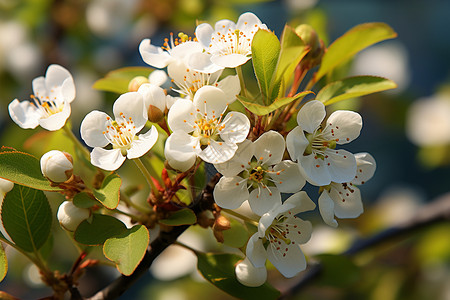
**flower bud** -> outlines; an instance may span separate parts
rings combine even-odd
[[[238,281],[242,284],[246,286],[252,287],[256,287],[260,286],[266,282],[267,276],[267,271],[265,267],[255,267],[250,261],[247,257],[242,261],[236,265],[235,270],[236,277]]]
[[[310,25],[306,24],[302,24],[296,27],[295,31],[300,37],[306,45],[310,46],[310,50],[304,58],[302,59],[301,64],[308,69],[320,64],[322,57],[324,53],[324,46],[317,33]]]
[[[148,119],[150,122],[157,123],[161,121],[163,119],[165,115],[163,111],[157,107],[152,105],[150,105],[148,111]]]
[[[72,176],[73,172],[73,161],[72,157],[69,153],[63,152],[57,150],[53,150],[44,154],[41,158],[40,162],[42,174],[47,178],[53,182],[59,183],[67,181]]]
[[[145,83],[149,83],[149,79],[147,77],[141,76],[136,76],[129,82],[128,89],[129,92],[134,92],[138,91],[139,87],[143,84]]]
[[[14,187],[14,183],[8,180],[7,180],[0,178],[0,209],[1,211],[1,207],[3,199],[6,193],[10,191]]]
[[[69,231],[75,231],[79,224],[86,219],[89,218],[91,213],[89,209],[85,208],[80,208],[76,206],[70,201],[64,201],[59,207],[57,214],[57,218],[61,226],[65,229]]]

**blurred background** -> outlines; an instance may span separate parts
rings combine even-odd
[[[92,84],[111,70],[126,66],[145,66],[138,52],[138,45],[143,38],[151,38],[154,44],[161,45],[170,32],[193,35],[197,19],[212,24],[224,18],[236,21],[241,12],[252,11],[279,36],[286,23],[295,26],[304,22],[312,25],[327,45],[357,24],[368,22],[386,22],[398,33],[398,38],[380,43],[361,52],[344,69],[350,75],[379,75],[393,80],[399,85],[396,90],[341,102],[330,109],[346,108],[359,111],[363,117],[364,126],[360,137],[345,148],[352,152],[370,152],[377,160],[377,171],[369,183],[361,188],[366,212],[357,220],[340,220],[338,229],[321,227],[317,211],[311,217],[317,228],[305,251],[313,261],[314,256],[321,253],[337,254],[347,249],[355,238],[368,237],[384,229],[414,217],[423,207],[439,198],[449,201],[450,173],[450,62],[450,2],[443,0],[378,1],[334,0],[112,0],[0,0],[0,141],[2,145],[14,147],[40,156],[39,148],[27,147],[26,141],[41,130],[22,130],[9,118],[7,106],[13,99],[26,100],[32,92],[31,83],[33,78],[43,75],[48,65],[54,63],[63,65],[73,74],[78,95],[72,106],[73,131],[77,133],[82,118],[93,109],[108,111],[117,95],[92,90]],[[313,283],[292,298],[301,299],[450,299],[450,225],[440,223],[357,255],[351,262],[330,262],[335,272]],[[195,262],[187,253],[182,262],[188,262],[182,272],[174,274],[171,262],[181,267],[180,261],[168,258],[169,265],[160,263],[122,299],[195,299],[199,296],[228,299],[227,295],[202,280],[195,270]],[[7,291],[21,299],[35,299],[49,294],[39,283],[37,272],[18,254],[8,251],[9,267],[7,278],[0,285],[0,290]],[[186,242],[201,248],[210,247],[202,232],[187,232]],[[55,266],[65,266],[71,261],[58,258],[58,251],[69,246],[54,246]],[[105,278],[104,285],[118,274],[111,268],[98,270]],[[277,277],[271,279],[278,288],[286,288],[286,282]],[[348,271],[342,279],[340,271]]]

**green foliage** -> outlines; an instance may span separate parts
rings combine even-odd
[[[196,223],[197,219],[195,214],[191,209],[187,208],[182,209],[174,212],[166,219],[159,220],[159,223],[165,225],[172,226],[191,225]]]
[[[112,173],[105,178],[100,189],[93,190],[93,193],[97,200],[101,202],[103,206],[109,209],[114,209],[118,206],[120,199],[120,187],[122,182],[120,177],[116,173]]]
[[[230,228],[226,230],[222,231],[225,245],[236,248],[240,248],[244,246],[247,243],[249,236],[247,229],[244,224],[240,222],[234,218],[228,218],[228,219],[230,223]]]
[[[355,283],[359,278],[359,269],[351,260],[351,259],[343,255],[321,254],[323,255],[317,255],[323,265],[323,269],[319,278],[319,284],[323,285],[332,286],[336,287],[343,288],[350,285]]]
[[[153,70],[153,69],[146,67],[124,67],[107,73],[105,77],[96,81],[93,86],[94,89],[122,94],[128,92],[128,86],[130,81],[135,77],[139,76],[143,76],[148,77]]]
[[[143,225],[136,225],[132,228],[127,230],[123,234],[107,239],[103,248],[104,255],[110,260],[116,263],[118,270],[125,275],[131,275],[145,255],[149,241],[149,233],[147,228]]]
[[[310,91],[305,91],[300,93],[299,93],[292,97],[285,97],[277,99],[274,102],[267,106],[262,105],[255,103],[247,98],[239,95],[238,94],[237,98],[242,105],[250,111],[255,114],[261,116],[266,115],[274,111],[279,108],[284,106],[294,101],[303,99],[306,95],[314,93]]]
[[[14,150],[15,151],[6,151],[0,152],[0,177],[21,185],[40,190],[49,191],[59,191],[60,188],[51,186],[49,181],[42,175],[39,160],[32,155]]]
[[[13,189],[6,195],[3,201],[1,216],[4,227],[6,231],[17,246],[22,249],[29,252],[37,252],[44,244],[49,237],[52,221],[52,214],[51,209],[45,194],[41,191],[19,185],[15,185]]]
[[[355,76],[336,81],[329,84],[322,88],[317,94],[316,99],[322,102],[326,105],[329,105],[346,99],[353,98],[382,91],[396,88],[398,86],[393,81],[381,77],[371,76]]]
[[[0,282],[4,279],[7,273],[8,268],[8,264],[6,254],[2,244],[0,242]]]
[[[336,67],[352,58],[355,54],[367,47],[384,40],[395,38],[397,35],[391,27],[384,23],[364,23],[366,24],[361,24],[354,27],[348,31],[330,45],[324,55],[319,69],[315,75],[315,80],[317,81],[325,75],[331,72]]]
[[[243,285],[238,282],[235,276],[234,267],[242,258],[239,255],[232,254],[196,253],[198,259],[198,263],[197,265],[198,269],[204,278],[220,289],[233,296],[240,299],[250,299],[248,300],[257,299],[263,300],[270,299],[276,299],[280,296],[280,292],[267,283],[259,287],[248,287]]]
[[[81,244],[94,246],[104,244],[106,240],[112,237],[122,234],[126,231],[126,227],[124,223],[117,219],[113,217],[108,215],[94,214],[91,221],[85,220],[78,226],[74,234],[74,239]]]
[[[83,192],[75,195],[73,199],[73,204],[78,207],[81,208],[89,208],[95,205],[100,204],[98,202],[91,197],[88,193],[84,192]]]

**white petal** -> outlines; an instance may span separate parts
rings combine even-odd
[[[244,201],[246,201],[249,197],[249,193],[247,187],[247,180],[243,180],[243,178],[236,176],[231,177],[221,177],[219,181],[216,185],[213,193],[215,202],[221,207],[227,209],[236,209],[240,207]]]
[[[1,178],[0,179],[0,193],[6,193],[10,191],[14,187],[14,183],[8,180]],[[0,208],[1,210],[1,206]]]
[[[362,120],[361,116],[357,113],[352,111],[347,111],[339,110],[341,111],[336,111],[331,114],[326,123],[326,126],[324,130],[324,135],[327,138],[336,140],[336,144],[345,144],[352,141],[358,137],[362,128]]]
[[[139,51],[144,61],[151,66],[158,68],[163,68],[167,66],[173,59],[168,53],[164,51],[159,47],[151,45],[151,39],[145,39],[141,41],[139,47]]]
[[[298,160],[300,156],[301,157],[302,157],[304,152],[309,144],[309,142],[307,138],[306,138],[303,130],[300,126],[296,126],[293,130],[290,131],[286,137],[286,147],[290,156],[293,160]]]
[[[45,84],[46,88],[50,93],[48,94],[53,94],[51,89],[55,90],[60,89],[61,96],[64,98],[60,100],[65,100],[70,103],[75,97],[75,85],[72,76],[69,71],[60,65],[53,64],[48,67],[46,72],[45,79]]]
[[[70,115],[71,111],[71,109],[70,105],[66,100],[62,111],[51,115],[48,117],[44,118],[40,118],[38,121],[40,126],[47,130],[52,131],[58,130],[62,128],[65,124]]]
[[[357,165],[356,164],[356,160],[353,154],[345,150],[326,150],[325,153],[326,155],[324,160],[326,164],[325,166],[328,169],[332,182],[343,183],[349,182],[353,180],[356,174]]]
[[[178,60],[183,59],[188,59],[190,55],[194,54],[195,53],[200,53],[204,50],[200,43],[192,41],[187,41],[183,43],[182,43],[171,49],[170,54],[172,57]]]
[[[302,271],[306,269],[306,261],[305,257],[298,244],[292,243],[288,245],[284,244],[280,245],[282,249],[278,251],[275,249],[274,245],[268,245],[271,249],[267,251],[267,255],[269,260],[280,272],[284,277],[289,278],[293,277]]]
[[[289,207],[288,209],[291,213],[291,214],[295,215],[302,212],[314,210],[316,206],[315,204],[310,198],[305,191],[301,191],[299,192],[294,194],[284,201],[283,205]]]
[[[220,131],[220,136],[225,142],[234,143],[240,143],[244,141],[247,137],[250,129],[250,122],[247,117],[242,113],[233,111],[233,112],[228,113],[224,119],[221,124],[226,126]]]
[[[327,164],[323,159],[319,158],[313,154],[305,156],[300,156],[298,164],[300,172],[305,175],[307,181],[311,184],[319,186],[324,186],[330,184],[332,180]]]
[[[281,195],[276,187],[268,187],[264,188],[260,187],[254,190],[250,193],[249,200],[248,200],[251,208],[254,213],[258,215],[262,215],[266,213],[276,206],[281,204]]]
[[[156,70],[152,71],[148,78],[149,82],[157,86],[162,86],[168,79],[167,73],[165,71],[161,70]]]
[[[299,126],[309,133],[313,133],[320,125],[326,115],[325,107],[322,102],[316,100],[312,100],[303,106],[298,113],[297,118],[297,122]]]
[[[285,223],[290,226],[289,227],[289,231],[287,233],[286,237],[297,244],[304,244],[308,242],[310,240],[312,232],[312,226],[311,222],[307,221],[305,221],[297,217],[292,217],[285,221]]]
[[[250,163],[254,152],[254,144],[250,140],[246,140],[238,145],[238,148],[233,157],[229,160],[223,163],[219,164],[215,164],[214,166],[218,172],[225,176],[231,177],[237,175],[249,167],[249,161]]]
[[[240,30],[241,31],[246,31],[254,30],[256,24],[258,27],[263,24],[262,23],[258,17],[254,14],[250,12],[246,12],[246,13],[241,14],[236,24],[236,28]]]
[[[217,87],[224,91],[226,95],[226,98],[229,104],[233,103],[236,99],[236,95],[240,95],[239,94],[241,90],[240,83],[238,76],[239,75],[230,75],[218,82]]]
[[[41,99],[49,99],[46,97],[50,97],[49,90],[48,90],[45,82],[45,78],[42,76],[35,78],[32,82],[32,86],[33,92],[35,96]]]
[[[233,32],[235,31],[236,25],[235,23],[229,20],[225,19],[224,19],[215,23],[215,32],[219,32],[222,34],[226,34],[230,29],[232,33]]]
[[[208,163],[217,164],[222,163],[227,161],[233,157],[238,147],[236,144],[227,143],[225,142],[217,142],[211,139],[208,146],[203,150],[199,147],[196,148],[198,156],[203,160]]]
[[[108,171],[113,171],[118,169],[122,165],[126,158],[126,157],[121,154],[121,150],[117,149],[107,150],[99,147],[95,147],[91,153],[91,163],[95,166]]]
[[[274,181],[280,192],[285,193],[294,193],[300,191],[305,184],[306,180],[301,173],[297,164],[289,160],[285,160],[276,165],[272,169],[273,173],[269,173],[269,175]]]
[[[32,129],[36,128],[39,124],[38,120],[42,117],[38,109],[28,101],[24,101],[20,102],[16,99],[10,103],[8,107],[9,113],[13,121],[22,128],[27,129]]]
[[[211,55],[205,52],[199,52],[197,53],[192,53],[189,57],[187,61],[187,65],[191,68],[199,72],[212,74],[213,73],[220,72],[225,68],[214,64],[211,60]],[[212,84],[213,82],[209,83]]]
[[[137,132],[144,127],[147,121],[148,117],[147,111],[145,111],[144,106],[143,98],[141,94],[137,92],[129,92],[124,94],[123,94],[114,102],[113,109],[114,116],[116,121],[120,124],[122,122],[127,122],[131,119],[136,127]]]
[[[264,267],[267,258],[267,254],[266,250],[263,245],[262,241],[259,237],[257,232],[250,237],[250,238],[248,242],[246,250],[246,254],[248,258],[253,265],[258,268],[260,267]]]
[[[139,88],[137,92],[142,95],[143,100],[144,102],[145,108],[148,112],[150,105],[154,106],[158,108],[162,111],[164,111],[166,107],[166,96],[163,89],[161,88],[157,85],[149,83],[143,83]],[[152,74],[157,71],[164,72],[159,70],[155,70]]]
[[[206,23],[201,23],[203,24],[198,25],[195,30],[195,34],[199,42],[201,43],[203,47],[207,49],[209,46],[211,39],[211,35],[212,35],[214,31],[211,25]]]
[[[266,232],[272,224],[275,218],[279,215],[279,211],[282,206],[280,203],[279,205],[277,205],[271,210],[263,214],[260,219],[258,225],[258,231],[257,233],[259,238],[264,238],[266,234]]]
[[[285,150],[285,141],[282,135],[275,131],[270,130],[261,135],[254,143],[255,147],[255,157],[259,160],[264,164],[269,166],[274,165],[278,163],[282,160]]]
[[[95,110],[86,115],[81,124],[80,129],[81,136],[84,141],[88,146],[93,147],[103,147],[109,144],[109,142],[103,133],[106,129],[108,122],[108,118],[110,118],[106,113]]]
[[[334,202],[334,214],[339,218],[355,218],[363,213],[363,206],[361,198],[360,190],[356,187],[349,184],[345,189],[342,184],[333,184],[330,192],[330,196]]]
[[[196,93],[193,100],[193,103],[196,109],[199,109],[201,114],[205,114],[209,118],[219,118],[220,114],[224,112],[228,105],[225,93],[220,89],[216,87],[210,86],[202,86]]]
[[[195,125],[194,120],[195,122],[195,108],[191,100],[184,99],[178,99],[171,107],[168,113],[168,117],[167,117],[169,128],[173,131],[182,131],[188,133],[194,130],[193,126]]]
[[[150,130],[144,134],[138,135],[138,139],[133,141],[131,145],[131,148],[127,150],[127,158],[132,159],[140,157],[147,153],[153,146],[156,142],[158,138],[158,132],[155,126],[152,126]]]
[[[357,163],[357,170],[355,178],[352,181],[353,184],[359,185],[363,184],[367,181],[372,178],[375,172],[376,168],[376,162],[374,158],[368,153],[358,153],[354,155]]]
[[[251,59],[251,56],[247,56],[242,54],[232,53],[228,54],[213,54],[211,58],[211,61],[215,64],[223,67],[230,68],[235,68],[244,64],[250,59]]]
[[[165,144],[164,153],[167,160],[170,166],[175,169],[183,172],[188,170],[194,165],[197,156],[195,152],[194,147],[196,147],[198,142],[194,138],[187,134],[181,131],[176,131],[171,134],[167,139]]]
[[[329,193],[327,191],[323,191],[318,200],[319,210],[321,215],[323,219],[326,224],[333,227],[337,227],[338,225],[337,221],[334,218],[334,202],[330,197]]]
[[[247,257],[245,259],[236,265],[235,270],[236,277],[238,281],[242,284],[246,286],[252,287],[256,287],[260,286],[266,282],[267,278],[267,270],[265,266],[257,268],[253,265]]]

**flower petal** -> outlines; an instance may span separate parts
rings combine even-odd
[[[236,279],[242,284],[246,286],[252,287],[256,287],[260,286],[266,282],[267,278],[267,270],[265,266],[261,267],[255,267],[250,261],[247,256],[245,259],[236,265],[235,269]]]
[[[196,155],[194,147],[196,147],[198,143],[196,139],[185,133],[181,131],[176,131],[171,134],[167,139],[165,144],[164,153],[167,160],[170,166],[175,169],[184,172],[190,169],[194,164],[196,160],[197,155]]]
[[[209,46],[211,41],[211,37],[214,31],[214,30],[210,24],[206,23],[202,23],[196,27],[195,32],[196,37],[203,47],[207,49]]]
[[[319,210],[321,215],[323,219],[326,224],[333,227],[337,227],[338,225],[337,221],[334,218],[334,202],[330,197],[329,193],[325,190],[324,190],[320,196],[318,200]]]
[[[219,181],[216,185],[213,192],[214,199],[218,206],[227,209],[236,209],[240,207],[244,201],[248,200],[249,194],[247,187],[247,180],[240,178],[242,177],[234,176],[232,177],[221,177]]]
[[[249,140],[245,140],[239,144],[237,150],[232,158],[224,163],[216,164],[214,166],[218,172],[225,176],[231,177],[237,175],[241,172],[248,168],[252,158],[254,151],[254,144]]]
[[[142,96],[145,107],[145,108],[148,112],[150,105],[157,107],[159,109],[164,112],[164,111],[166,107],[166,96],[163,89],[157,85],[149,83],[143,83],[139,88],[137,92]],[[159,70],[155,70],[152,74],[157,71],[161,71]]]
[[[156,142],[158,138],[158,132],[155,126],[152,126],[151,129],[144,134],[138,135],[138,139],[133,141],[131,145],[130,149],[127,150],[127,157],[128,159],[132,159],[140,157],[147,153],[154,145]]]
[[[325,152],[326,155],[324,160],[332,181],[332,182],[343,183],[349,182],[353,180],[356,174],[357,165],[356,164],[356,160],[353,154],[343,149],[339,150],[333,150],[327,149]],[[328,183],[323,185],[330,184]]]
[[[316,206],[315,204],[310,198],[305,191],[301,191],[292,195],[287,199],[285,201],[282,205],[288,207],[288,209],[283,211],[285,211],[290,210],[291,214],[295,215],[302,212],[314,210]]]
[[[227,107],[227,103],[226,94],[220,89],[216,87],[210,86],[202,86],[196,93],[193,100],[193,103],[196,109],[200,110],[200,113],[204,115],[206,114],[207,118],[219,118],[220,114],[224,112]]]
[[[192,68],[196,71],[209,74],[220,72],[225,68],[214,64],[211,60],[211,55],[205,52],[196,52],[198,53],[193,53],[188,57],[187,61],[187,65],[191,68]],[[213,82],[209,83],[212,84]]]
[[[269,175],[273,180],[275,184],[278,188],[280,192],[285,193],[294,193],[300,191],[306,183],[305,179],[301,173],[297,164],[289,160],[285,160],[274,166],[272,169],[273,172],[269,173]]]
[[[310,240],[312,232],[312,226],[311,222],[307,221],[305,221],[297,217],[291,217],[286,221],[284,222],[288,224],[285,226],[289,225],[289,231],[287,231],[287,233],[286,237],[297,244],[304,244],[308,242]]]
[[[267,258],[267,254],[266,250],[263,245],[262,241],[259,237],[257,232],[250,237],[250,238],[248,242],[246,250],[246,254],[251,263],[257,268],[264,267]]]
[[[348,184],[345,188],[343,184],[332,184],[332,188],[330,192],[330,196],[334,202],[334,214],[339,218],[355,218],[363,213],[363,206],[361,198],[360,190],[356,187]]]
[[[27,129],[32,129],[36,128],[39,124],[38,120],[42,117],[38,109],[28,101],[19,102],[17,98],[10,103],[8,107],[9,113],[13,121],[22,128]]]
[[[233,157],[238,147],[236,144],[229,143],[223,142],[217,142],[213,140],[209,140],[209,144],[206,148],[202,150],[199,145],[196,147],[197,155],[203,160],[208,163],[217,164],[222,163],[227,161]]]
[[[370,179],[371,179],[375,172],[376,168],[376,162],[374,158],[368,153],[358,153],[354,155],[357,163],[357,170],[355,178],[352,180],[352,184],[360,185],[363,184]]]
[[[254,213],[261,216],[269,211],[276,206],[281,204],[281,195],[276,187],[268,187],[264,188],[260,187],[254,190],[250,193],[249,200],[248,200],[251,208]]]
[[[259,27],[262,23],[258,17],[254,14],[250,12],[247,12],[240,15],[236,24],[236,28],[242,31],[248,32],[252,30],[257,26]]]
[[[224,91],[226,95],[227,103],[229,104],[233,103],[236,99],[236,96],[240,94],[241,89],[239,79],[237,75],[230,75],[218,82],[217,87]]]
[[[325,107],[323,103],[317,100],[313,100],[306,103],[300,110],[297,115],[297,122],[299,126],[309,133],[313,133],[320,125],[324,119],[326,115]]]
[[[127,122],[131,119],[136,127],[136,132],[142,129],[148,120],[147,113],[144,108],[144,103],[143,98],[141,94],[137,92],[127,92],[127,93],[120,95],[118,99],[114,103],[113,108],[113,112],[116,120],[119,124],[122,122]]]
[[[159,47],[152,45],[150,39],[145,39],[141,41],[139,47],[139,51],[144,61],[151,66],[158,68],[163,68],[167,66],[173,59],[168,53],[164,51]]]
[[[283,244],[282,243],[281,247],[283,249],[277,250],[273,244],[268,245],[272,249],[267,251],[267,255],[268,259],[280,272],[284,277],[289,278],[293,277],[302,271],[306,269],[306,261],[305,257],[298,244],[294,243],[290,243],[289,245]]]
[[[75,85],[72,76],[68,70],[61,66],[56,64],[51,64],[48,68],[46,72],[45,79],[45,87],[49,93],[49,97],[52,99],[53,94],[57,94],[62,97],[61,101],[64,100],[68,101],[70,104],[75,97]]]
[[[121,154],[121,150],[117,149],[107,150],[99,147],[95,147],[91,153],[91,163],[95,166],[108,171],[113,171],[118,169],[123,163],[127,158]]]
[[[65,124],[71,113],[71,109],[70,104],[66,101],[64,101],[63,108],[63,110],[57,113],[51,115],[45,118],[43,117],[38,120],[40,126],[47,130],[52,131],[58,130],[62,128]]]
[[[230,54],[213,54],[211,58],[211,61],[215,64],[223,67],[230,68],[235,68],[244,64],[250,59],[251,59],[251,56],[247,56],[242,54],[232,53],[228,53]]]
[[[232,143],[240,143],[244,141],[247,137],[250,129],[250,122],[247,117],[247,116],[242,113],[233,111],[233,112],[228,113],[224,119],[221,124],[225,126],[220,132],[220,136],[225,142]]]
[[[357,112],[340,110],[332,113],[326,122],[326,126],[323,132],[325,137],[327,138],[336,140],[336,144],[344,144],[348,143],[352,141],[358,137],[362,128],[362,118]]]
[[[84,141],[88,146],[93,147],[103,147],[109,144],[109,142],[103,133],[105,131],[110,118],[106,113],[95,110],[86,115],[81,124],[80,129],[81,136]]]
[[[191,133],[194,129],[195,123],[195,108],[193,104],[190,100],[180,98],[172,105],[168,113],[167,119],[169,127],[173,132],[180,131],[187,133]]]
[[[309,143],[308,139],[306,138],[303,130],[300,126],[296,126],[293,130],[290,131],[286,137],[286,147],[289,154],[293,161],[294,160],[299,160],[300,157],[302,157]]]
[[[332,180],[332,178],[328,169],[327,163],[323,159],[319,158],[313,154],[312,155],[302,156],[299,159],[298,165],[301,173],[305,176],[307,181],[311,184],[319,186],[324,186],[330,184]]]
[[[196,53],[200,53],[204,50],[200,43],[192,41],[188,41],[181,43],[171,49],[170,53],[171,57],[176,59],[178,60],[182,60],[187,59],[186,62],[192,54]]]
[[[274,165],[281,162],[285,151],[285,141],[282,135],[275,131],[271,130],[261,135],[254,143],[255,147],[255,157],[259,160],[264,164],[269,166]]]
[[[153,70],[149,76],[148,78],[149,82],[150,83],[157,86],[162,86],[168,79],[169,78],[166,72],[162,70]]]

